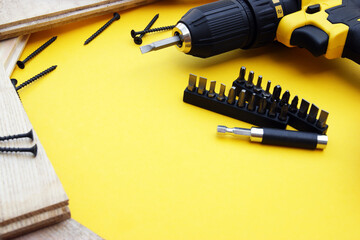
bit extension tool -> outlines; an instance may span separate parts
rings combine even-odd
[[[310,149],[320,149],[322,150],[326,148],[328,141],[328,137],[325,135],[319,135],[315,133],[303,132],[283,130],[278,129],[264,128],[254,128],[249,129],[239,128],[227,128],[229,127],[219,125],[217,128],[217,133],[228,133],[245,136],[249,136],[252,142],[259,142],[263,144],[272,145],[285,146],[290,147]]]
[[[289,47],[297,46],[308,50],[315,56],[325,55],[326,58],[331,59],[343,57],[348,58],[360,64],[360,0],[312,0],[221,0],[191,9],[184,15],[173,30],[173,37],[141,47],[141,52],[145,53],[174,45],[184,53],[203,58],[209,57],[236,49],[248,49],[263,46],[276,40]]]

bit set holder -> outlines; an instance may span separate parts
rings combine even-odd
[[[280,85],[275,86],[273,92],[270,94],[271,81],[268,81],[265,91],[261,86],[263,77],[259,76],[256,86],[253,82],[255,73],[251,71],[247,80],[245,80],[246,68],[242,67],[238,78],[233,82],[233,86],[229,91],[228,96],[225,95],[225,85],[221,84],[219,93],[215,93],[216,81],[211,81],[209,90],[206,90],[207,79],[200,76],[198,85],[196,88],[197,79],[196,75],[190,74],[189,79],[189,84],[185,90],[183,101],[190,104],[234,118],[246,122],[262,127],[266,127],[284,129],[289,125],[300,131],[312,132],[320,134],[326,134],[328,127],[326,123],[329,112],[322,110],[317,120],[319,109],[316,105],[312,104],[309,112],[310,103],[303,98],[298,109],[298,105],[299,100],[296,95],[292,100],[290,105],[290,91],[285,91],[281,98],[281,93],[282,89]]]
[[[299,100],[297,95],[292,100],[289,106],[288,117],[289,115],[289,125],[300,131],[312,132],[320,134],[326,134],[328,127],[326,123],[329,114],[326,110],[321,110],[318,120],[317,117],[319,109],[315,104],[310,105],[310,103],[304,99],[301,100],[300,106],[298,109],[298,104]],[[272,94],[270,93],[271,81],[267,81],[267,85],[265,91],[261,86],[263,77],[259,75],[256,85],[253,83],[254,77],[254,72],[250,70],[247,81],[245,79],[246,71],[246,67],[241,67],[239,77],[233,82],[233,86],[236,88],[236,93],[239,94],[244,88],[247,92],[246,99],[247,101],[253,93],[255,96],[255,101],[258,102],[262,99],[265,98],[267,102],[267,109],[276,101],[276,111],[280,112],[282,107],[289,104],[290,98],[290,91],[285,91],[280,99],[282,89],[280,85],[275,86]],[[308,113],[309,108],[310,106],[310,110]]]
[[[259,104],[255,104],[255,96],[253,95],[247,103],[245,100],[246,90],[242,90],[238,100],[236,100],[235,91],[235,87],[232,87],[229,91],[228,96],[225,96],[225,85],[221,84],[219,93],[215,93],[215,88],[216,82],[212,81],[210,85],[210,89],[206,91],[206,85],[207,79],[202,77],[199,80],[199,86],[196,88],[197,76],[190,73],[189,84],[186,90],[185,88],[183,101],[190,104],[224,115],[259,126],[283,129],[285,129],[288,123],[289,119],[287,115],[287,107],[282,108],[282,111],[276,113],[275,104],[272,108],[266,109],[266,105],[264,101],[259,101]]]

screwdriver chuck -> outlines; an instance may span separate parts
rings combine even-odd
[[[265,0],[223,0],[190,9],[182,18],[173,30],[173,35],[180,37],[181,41],[177,45],[182,52],[198,57],[206,58],[232,50],[240,48],[245,49],[259,47],[274,41],[278,24],[282,16],[299,10],[299,4],[293,0],[284,0],[279,3],[273,4],[279,1]],[[281,6],[282,12],[280,12],[276,6]]]

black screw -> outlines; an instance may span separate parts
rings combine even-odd
[[[143,36],[147,33],[143,33],[139,35],[141,36],[136,36],[135,32],[133,29],[131,32],[131,35],[134,39],[135,44],[140,45],[142,44],[142,40]],[[155,23],[159,16],[159,14],[156,14],[150,22],[146,27],[144,30],[145,32],[145,30],[149,30],[153,25]]]
[[[17,64],[19,68],[24,69],[25,67],[25,63],[37,55],[41,52],[58,38],[57,37],[56,35],[55,37],[53,37],[41,46],[27,57],[25,60],[21,61],[17,61]]]
[[[16,86],[16,91],[17,91],[28,85],[36,80],[49,73],[56,69],[57,65],[55,65],[47,69],[33,77],[21,84],[17,87]]]
[[[92,41],[94,39],[108,27],[115,21],[120,19],[120,15],[118,13],[114,13],[113,16],[113,18],[111,19],[105,24],[97,31],[85,41],[84,45],[86,45]]]
[[[131,33],[132,37],[133,35],[135,36],[141,34],[139,35],[149,33],[162,31],[169,30],[173,29],[175,26],[176,25],[172,25],[168,26],[162,27],[150,29],[149,30],[145,30],[137,32],[135,32],[135,31]]]
[[[21,134],[13,135],[6,136],[0,137],[0,141],[10,140],[13,139],[28,138],[30,138],[33,142],[33,132],[31,129],[29,132]]]
[[[11,79],[11,81],[18,96],[21,102],[21,99],[19,95],[17,89],[16,91],[16,86],[18,82],[17,79],[13,79],[15,78]]]
[[[33,154],[35,158],[37,155],[37,147],[36,143],[33,147],[27,148],[10,148],[2,147],[0,148],[0,152],[28,152]]]

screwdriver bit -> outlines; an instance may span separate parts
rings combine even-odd
[[[246,90],[244,89],[242,89],[239,95],[238,103],[237,106],[242,108],[243,107],[245,106],[245,102]]]
[[[330,112],[324,111],[326,110],[321,110],[319,118],[316,125],[317,125],[317,127],[321,128],[325,128],[329,113]]]
[[[271,97],[270,89],[271,85],[271,81],[268,81],[267,83],[266,90],[263,92],[262,93],[263,96],[267,98]]]
[[[254,86],[253,82],[254,76],[254,72],[252,71],[250,71],[247,82],[246,81],[245,86],[248,88],[252,88]]]
[[[215,89],[216,85],[216,81],[211,81],[210,86],[209,92],[208,93],[208,97],[211,98],[215,97],[216,96]]]
[[[284,104],[288,104],[290,97],[290,92],[287,90],[283,95],[281,100],[280,102],[280,106],[283,106]]]
[[[255,104],[255,98],[256,94],[254,93],[253,93],[249,102],[247,108],[249,111],[254,111],[255,107],[256,107]]]
[[[263,114],[266,112],[267,102],[266,97],[262,97],[260,100],[259,108],[258,109],[258,113]]]
[[[227,133],[244,136],[249,136],[251,142],[258,142],[263,144],[272,145],[300,148],[309,149],[317,149],[322,150],[326,148],[328,141],[328,137],[325,135],[319,135],[315,133],[294,131],[285,130],[268,128],[258,128],[252,127],[251,129],[237,128],[229,128],[225,126],[218,125],[217,132],[225,134]]]
[[[141,53],[144,54],[151,51],[154,51],[169,47],[170,46],[176,45],[181,43],[182,42],[179,36],[174,36],[169,38],[155,42],[151,44],[140,47]]]
[[[224,101],[225,99],[225,95],[226,85],[222,83],[221,83],[220,87],[220,91],[217,97],[218,100],[220,101]]]
[[[202,94],[200,95],[204,94],[204,93],[206,89],[206,87],[207,79],[203,77],[200,77],[199,79],[198,94]]]
[[[240,70],[239,77],[235,80],[238,82],[242,84],[243,83],[245,83],[245,79],[246,69],[243,65],[243,68],[242,66]]]
[[[280,85],[278,85],[274,87],[272,98],[272,101],[276,100],[277,101],[281,100],[280,99],[280,97],[282,89]]]
[[[189,91],[194,91],[196,87],[197,76],[193,74],[190,74],[189,77],[189,82],[188,87],[187,87]]]
[[[290,112],[295,113],[297,110],[298,100],[298,96],[295,96],[292,101],[290,106],[289,109]]]
[[[286,103],[282,106],[281,111],[279,116],[279,120],[284,121],[287,119],[288,109],[288,104]]]
[[[315,123],[316,119],[319,109],[316,105],[312,104],[312,105],[309,112],[308,116],[307,121],[311,123]]]
[[[299,110],[298,115],[300,118],[304,118],[307,114],[307,113],[310,103],[304,99],[302,99],[302,102],[301,102]]]
[[[254,92],[258,93],[262,91],[262,87],[261,86],[263,77],[260,75],[258,78],[258,80],[256,86],[254,88]]]
[[[229,104],[233,104],[235,101],[235,87],[232,87],[229,91],[227,102]]]
[[[268,115],[269,117],[274,118],[276,117],[276,111],[277,101],[275,100],[271,103]]]

